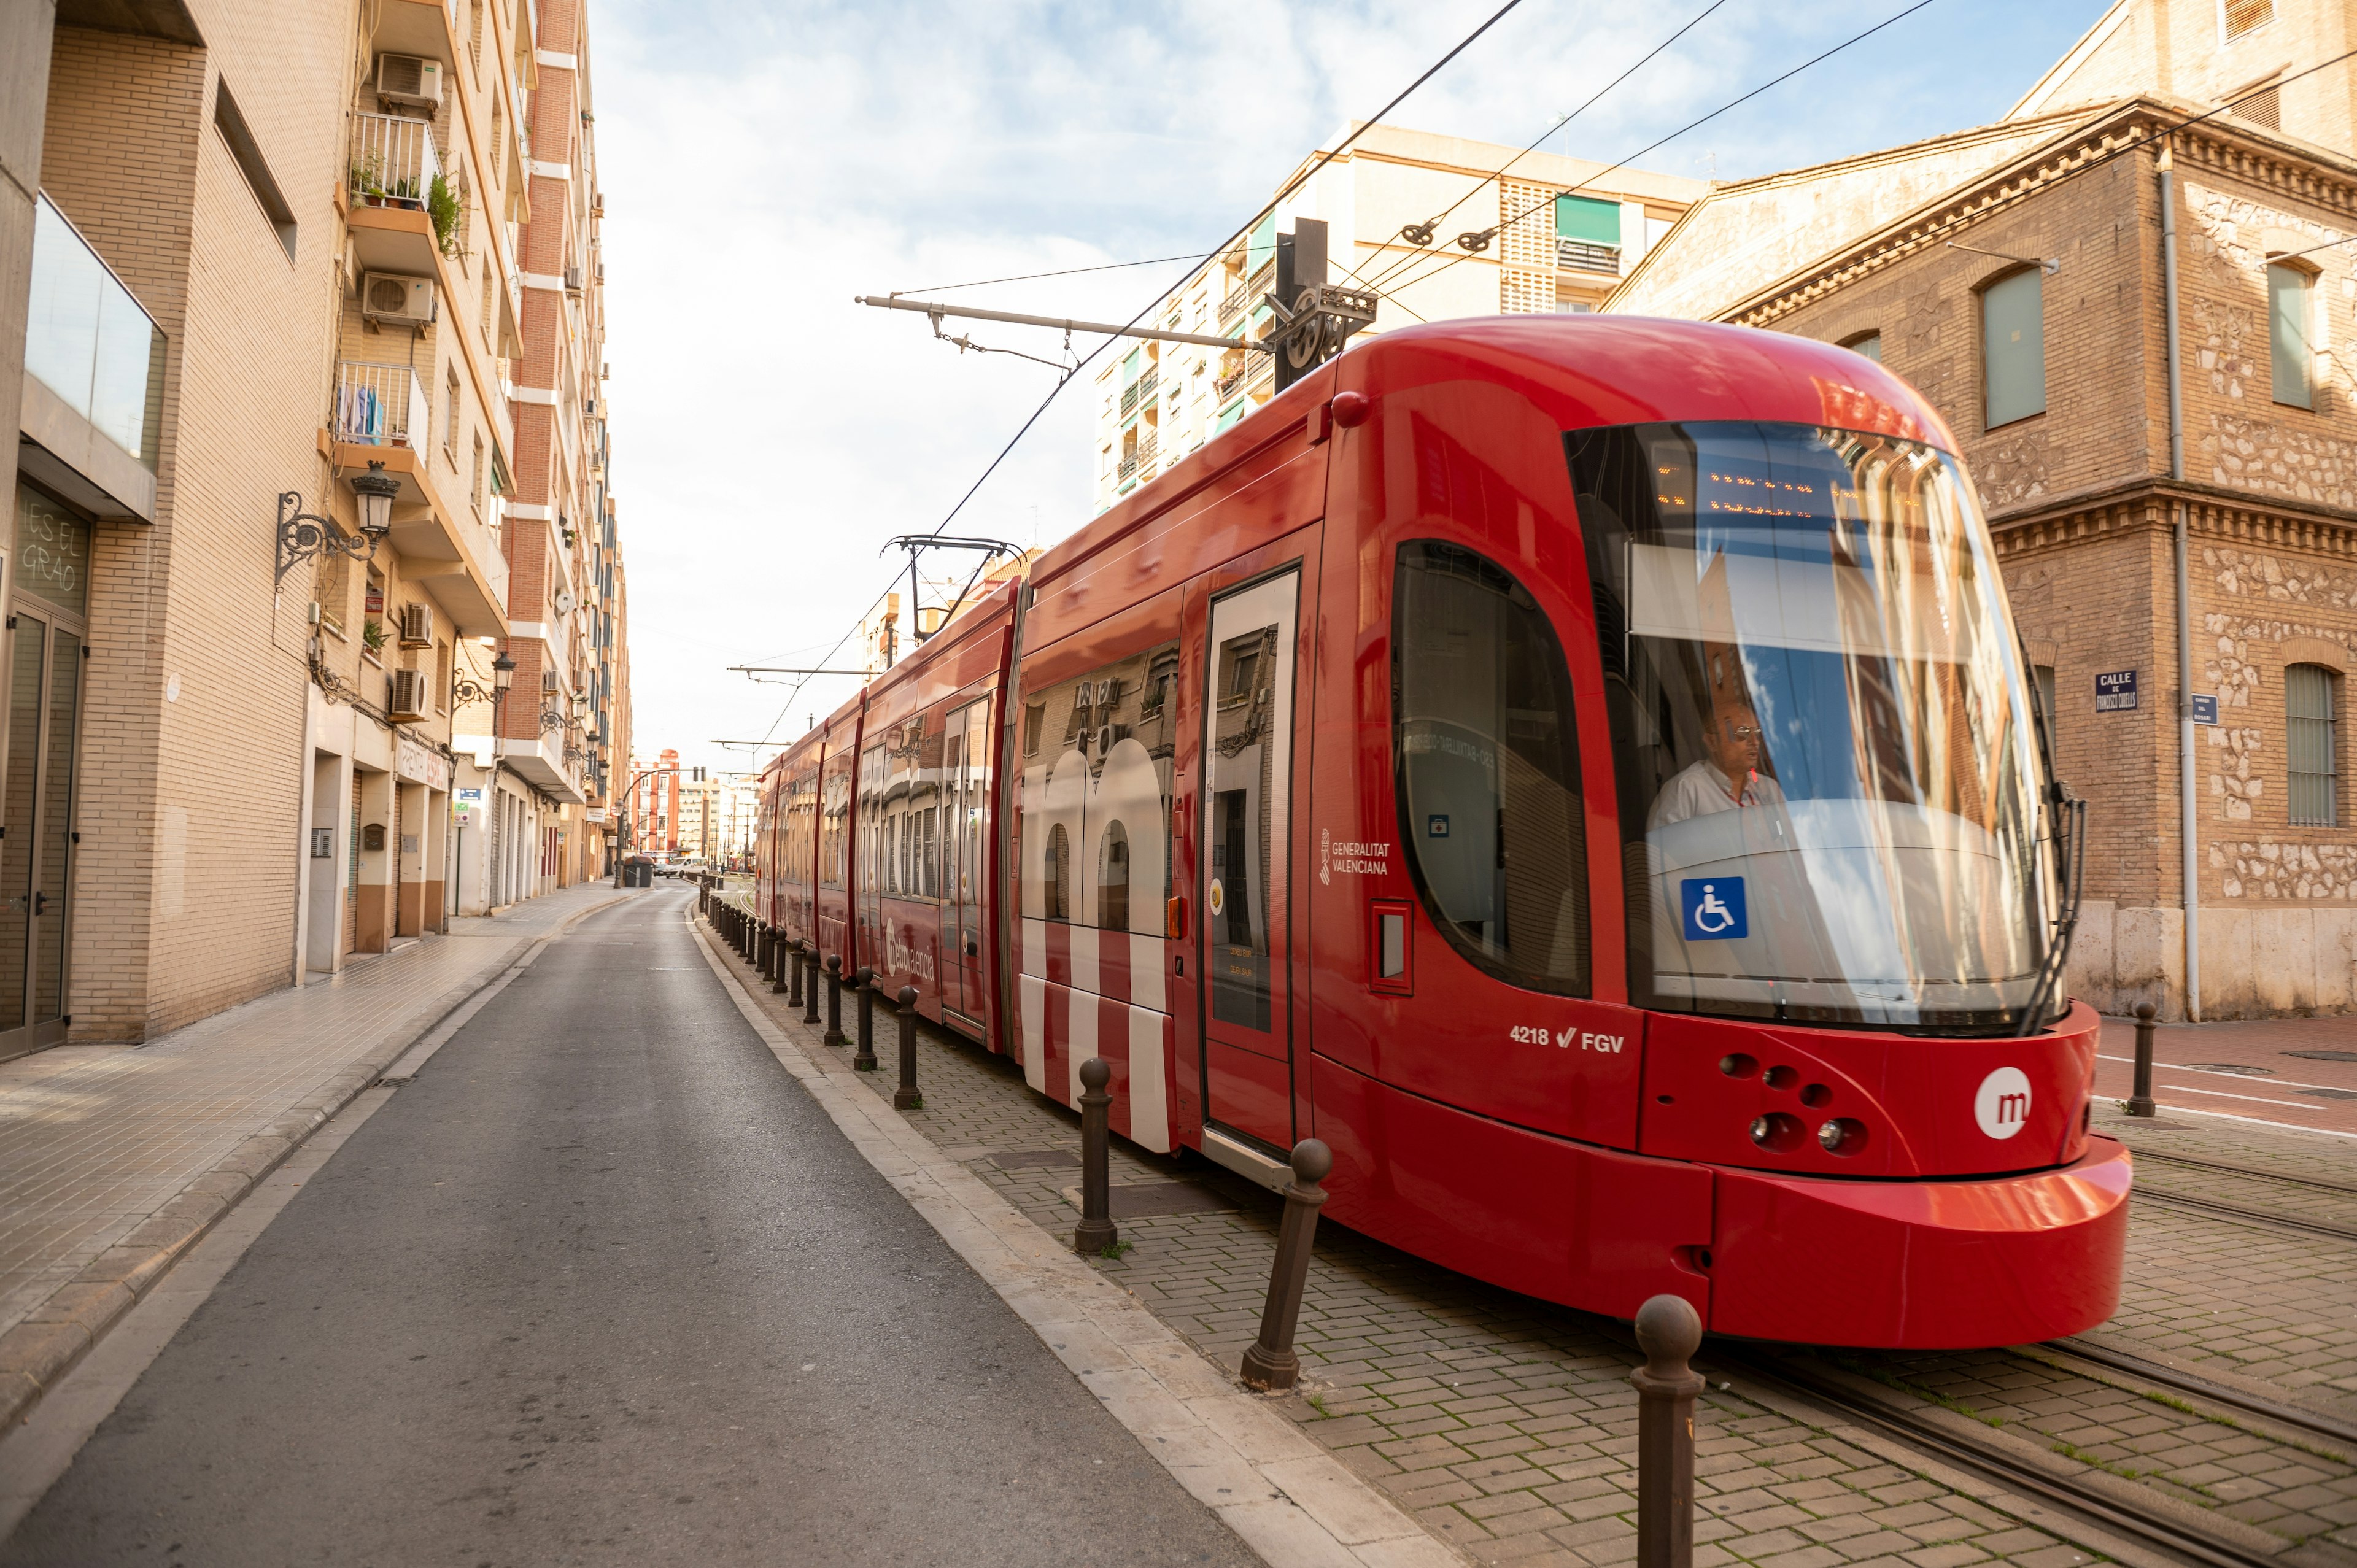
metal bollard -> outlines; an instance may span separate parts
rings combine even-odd
[[[2145,1001],[2136,1007],[2133,1089],[2125,1111],[2132,1117],[2152,1118],[2158,1113],[2152,1091],[2156,1005]]]
[[[1112,1069],[1103,1058],[1092,1057],[1081,1065],[1078,1075],[1083,1090],[1080,1098],[1082,1129],[1082,1215],[1073,1237],[1074,1251],[1084,1255],[1100,1252],[1118,1241],[1118,1230],[1109,1213],[1109,1109],[1112,1098],[1106,1090]]]
[[[1635,1315],[1635,1336],[1648,1361],[1630,1377],[1640,1395],[1638,1568],[1691,1568],[1693,1551],[1694,1402],[1706,1383],[1687,1364],[1701,1342],[1703,1328],[1696,1309],[1682,1296],[1665,1294],[1650,1298]]]
[[[813,1026],[820,1023],[821,960],[817,944],[813,940],[804,943],[804,977],[805,984],[803,1022]]]
[[[894,1095],[893,1105],[896,1110],[905,1111],[921,1108],[922,1101],[916,1082],[916,1033],[918,988],[908,985],[898,993],[900,1082]]]
[[[875,992],[873,967],[862,965],[854,974],[853,983],[857,992],[856,1047],[852,1064],[855,1070],[872,1071],[877,1067],[873,1047],[873,1005]]]
[[[788,990],[787,970],[794,961],[794,945],[780,929],[775,931],[772,953],[771,987],[772,993],[784,994]]]
[[[1312,1138],[1297,1142],[1289,1157],[1295,1179],[1289,1184],[1258,1338],[1243,1355],[1241,1379],[1250,1388],[1265,1391],[1292,1388],[1299,1376],[1299,1359],[1292,1346],[1304,1295],[1318,1214],[1328,1197],[1319,1185],[1332,1167],[1332,1153],[1322,1141]]]
[[[839,1047],[846,1042],[842,1030],[841,988],[841,954],[827,956],[825,962],[827,976],[827,1015],[823,1045]]]
[[[791,983],[788,994],[789,1010],[799,1010],[803,1003],[803,978],[805,963],[804,944],[798,940],[791,944],[790,955]]]

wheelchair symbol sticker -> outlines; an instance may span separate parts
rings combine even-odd
[[[1743,878],[1737,876],[1718,876],[1708,878],[1691,878],[1681,881],[1681,899],[1684,938],[1688,940],[1738,940],[1748,937],[1748,916]]]

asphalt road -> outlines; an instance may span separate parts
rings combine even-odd
[[[672,883],[585,921],[489,1004],[298,1194],[149,1369],[0,1552],[0,1563],[346,1564],[694,1563],[885,1564],[1250,1563],[1257,1560],[1172,1480],[836,1132],[738,1015],[681,924],[686,891]]]

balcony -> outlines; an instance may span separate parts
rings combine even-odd
[[[330,424],[336,441],[348,444],[425,448],[429,444],[429,401],[414,371],[407,366],[344,361],[339,363]]]
[[[1215,381],[1215,401],[1222,404],[1226,403],[1243,385],[1246,378],[1247,366],[1240,365],[1235,368],[1220,375]]]
[[[1158,371],[1149,367],[1140,378],[1135,386],[1137,401],[1142,404],[1151,403],[1158,382]]]
[[[1155,463],[1157,446],[1157,436],[1151,429],[1142,435],[1135,450],[1135,465],[1141,468],[1150,468]]]
[[[1248,292],[1242,286],[1223,296],[1219,312],[1219,322],[1222,334],[1229,332],[1241,319],[1245,312]]]
[[[27,376],[23,427],[47,456],[27,469],[103,517],[154,519],[156,456],[161,429],[165,336],[137,301],[46,195],[37,208],[24,365]]]
[[[1137,470],[1138,463],[1135,456],[1124,457],[1118,466],[1117,478],[1118,481],[1128,481],[1134,478]]]
[[[1244,289],[1248,300],[1256,300],[1275,286],[1276,270],[1273,257],[1253,274]]]
[[[1139,392],[1138,383],[1133,383],[1124,388],[1120,402],[1120,416],[1125,418],[1135,412],[1137,405]]]
[[[1557,262],[1561,268],[1620,275],[1621,269],[1621,251],[1620,246],[1558,237],[1556,242]]]
[[[429,122],[376,113],[354,114],[349,190],[352,203],[426,211],[434,182],[443,173]]]

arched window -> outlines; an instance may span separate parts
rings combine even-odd
[[[1044,853],[1045,862],[1043,872],[1046,919],[1069,921],[1070,850],[1067,832],[1060,823],[1049,828]]]
[[[1845,340],[1841,345],[1864,357],[1878,362],[1882,360],[1882,337],[1878,329],[1859,335]]]
[[[1102,837],[1098,890],[1098,928],[1103,930],[1126,932],[1130,929],[1129,914],[1130,852],[1126,831],[1118,821],[1108,823]]]
[[[2293,825],[2337,826],[2337,761],[2336,682],[2333,672],[2319,665],[2294,664],[2286,672],[2287,752],[2288,758],[2288,815]]]

